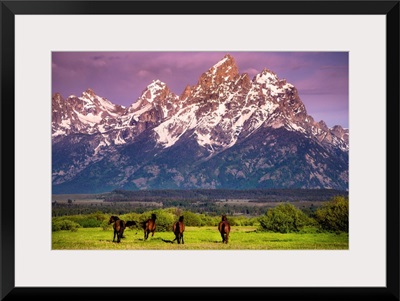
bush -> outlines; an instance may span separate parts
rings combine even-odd
[[[121,219],[127,222],[128,221],[132,221],[139,222],[141,215],[141,214],[133,212],[131,213],[124,214],[120,216]]]
[[[102,221],[92,218],[85,218],[78,221],[77,222],[81,227],[86,228],[91,228],[100,227],[102,225]]]
[[[206,224],[201,215],[189,211],[185,211],[181,214],[184,216],[184,222],[186,226],[195,226],[199,227],[204,225]]]
[[[103,221],[100,226],[103,230],[107,231],[112,229],[113,227],[113,225],[108,223],[108,221]]]
[[[110,215],[103,213],[99,211],[92,213],[87,215],[87,217],[95,219],[101,222],[105,220],[108,221],[110,216]]]
[[[151,216],[151,214],[146,214],[146,219],[145,217],[141,217],[142,215],[138,213],[125,213],[127,214],[120,215],[119,218],[125,222],[132,221],[136,222],[136,225],[132,226],[131,226],[128,228],[135,229],[142,229],[142,227],[140,223],[140,221],[143,221]]]
[[[52,231],[54,232],[62,230],[69,230],[73,232],[76,232],[78,228],[82,227],[77,223],[73,221],[66,219],[58,220],[54,220],[53,218],[52,223]]]
[[[260,226],[262,230],[269,231],[278,232],[283,233],[296,232],[300,231],[304,226],[312,224],[312,220],[305,215],[302,211],[298,209],[294,206],[288,203],[284,203],[286,204],[281,204],[274,208],[268,210],[265,215],[259,218]]]
[[[253,226],[258,225],[258,219],[256,218],[251,218],[244,216],[237,216],[229,218],[229,223],[230,221],[231,226]]]
[[[348,224],[349,206],[349,202],[348,198],[338,196],[333,198],[333,199],[316,210],[315,218],[318,223],[323,230],[338,232],[348,232]]]
[[[78,224],[82,227],[85,228],[89,228],[100,227],[106,218],[108,222],[108,218],[107,216],[103,214],[93,213],[94,214],[82,215],[73,215],[66,217],[67,216],[61,217],[55,217],[54,219],[59,220],[57,221],[68,220]]]

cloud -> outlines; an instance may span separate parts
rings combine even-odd
[[[307,94],[311,95],[316,94],[325,95],[323,94],[342,95],[348,95],[348,68],[345,66],[324,66],[316,70],[308,76],[301,79],[295,81],[295,85],[298,90],[303,94]]]
[[[249,76],[251,78],[258,74],[259,72],[260,74],[260,71],[254,68],[248,68],[242,71],[244,72],[241,73],[247,73]]]
[[[147,70],[140,70],[137,72],[137,76],[141,77],[142,78],[150,76],[152,73]]]

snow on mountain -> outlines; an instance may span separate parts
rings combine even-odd
[[[125,109],[121,106],[113,104],[108,100],[95,94],[94,90],[88,89],[79,97],[72,95],[64,100],[60,94],[54,94],[52,101],[52,137],[53,137],[75,133],[82,133],[91,134],[99,132],[105,132],[114,126],[115,126],[116,120]]]
[[[213,162],[212,158],[228,159],[224,155],[244,156],[243,150],[249,148],[249,141],[259,144],[260,149],[268,146],[272,150],[264,149],[274,159],[269,163],[260,163],[266,160],[261,158],[258,164],[250,160],[246,168],[255,164],[249,177],[258,177],[258,183],[269,183],[270,179],[286,177],[286,171],[269,169],[279,162],[303,162],[305,170],[312,166],[309,173],[310,184],[300,173],[296,181],[304,186],[316,187],[322,185],[333,187],[344,187],[348,180],[347,165],[349,145],[349,131],[339,125],[329,128],[323,121],[317,122],[308,115],[295,87],[266,68],[250,79],[247,73],[240,74],[234,58],[228,54],[202,74],[194,86],[188,85],[179,96],[170,91],[166,83],[156,79],[146,87],[139,98],[127,108],[113,104],[90,89],[84,92],[79,97],[69,96],[66,100],[59,94],[54,95],[52,101],[52,128],[53,146],[67,148],[73,146],[86,153],[80,156],[67,155],[62,149],[55,152],[70,158],[80,168],[69,169],[67,162],[53,168],[54,183],[63,183],[86,169],[107,159],[111,165],[119,163],[121,167],[115,167],[120,172],[115,183],[133,183],[143,188],[150,183],[140,166],[151,164],[147,168],[166,175],[172,173],[180,181],[189,175],[177,174],[179,169],[190,169],[189,165],[177,167],[181,163],[173,161],[174,166],[161,171],[157,164],[151,158],[163,158],[168,161],[163,155],[173,153],[183,159],[190,155],[199,157],[187,158],[188,162]],[[214,187],[217,182],[211,177],[207,183],[205,175],[214,173],[204,166],[202,185],[198,180],[193,179],[182,185],[198,187]],[[286,141],[291,152],[299,147],[292,145],[296,140],[301,138],[301,152],[289,156],[304,156],[297,159],[278,159],[286,153],[284,145],[275,141]],[[242,170],[241,163],[236,167],[229,166],[224,172],[227,176],[235,170]],[[133,150],[140,149],[149,156],[137,161],[139,157]],[[334,180],[329,176],[324,173],[340,172],[340,180]],[[183,154],[185,145],[193,148],[193,154]],[[284,133],[294,141],[276,136]],[[84,139],[71,138],[77,135],[86,135]],[[255,172],[262,165],[265,173]],[[142,176],[135,178],[134,174],[139,172]],[[303,148],[309,144],[312,151]],[[287,185],[283,179],[281,185]],[[279,144],[282,149],[275,149]]]
[[[165,83],[155,80],[146,87],[139,99],[126,109],[113,104],[105,98],[98,96],[90,89],[84,92],[81,97],[70,96],[64,102],[58,93],[53,98],[53,137],[73,133],[106,133],[112,130],[124,131],[124,135],[115,135],[113,143],[118,144],[133,141],[135,137],[150,127],[154,127],[158,143],[165,147],[172,147],[186,131],[195,129],[194,134],[199,145],[205,147],[211,151],[222,150],[235,144],[239,137],[248,136],[262,125],[277,128],[284,126],[290,130],[299,131],[310,136],[316,136],[320,142],[335,143],[348,150],[343,132],[338,125],[332,130],[313,121],[312,117],[308,116],[304,105],[301,101],[294,86],[284,80],[280,80],[274,72],[265,69],[250,80],[247,74],[240,75],[234,59],[229,54],[200,76],[198,83],[194,87],[187,86],[180,97],[171,92]],[[63,115],[57,114],[60,110]],[[60,107],[62,102],[64,107]]]

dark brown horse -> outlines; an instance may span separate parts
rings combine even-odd
[[[177,240],[177,241],[179,245],[182,241],[182,244],[184,244],[184,240],[183,233],[185,229],[184,220],[183,222],[184,218],[183,216],[180,216],[179,220],[173,224],[173,231],[175,235],[175,239],[173,241]]]
[[[114,231],[113,242],[115,241],[115,237],[117,237],[117,242],[119,243],[121,239],[122,237],[123,239],[123,234],[126,227],[126,225],[124,221],[118,218],[120,217],[116,216],[111,216],[109,220],[109,224],[114,223],[113,226]]]
[[[156,229],[156,214],[153,213],[151,216],[151,218],[146,221],[142,222],[142,226],[144,230],[144,240],[147,240],[148,238],[150,233],[152,233],[152,238],[154,235],[154,233]]]
[[[222,215],[222,219],[219,224],[218,227],[218,229],[221,235],[222,239],[222,243],[228,243],[229,236],[230,230],[230,225],[227,219],[226,215]]]
[[[127,221],[125,225],[126,227],[137,226],[137,223],[134,221]]]

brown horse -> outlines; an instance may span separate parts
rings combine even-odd
[[[117,243],[119,243],[122,237],[123,238],[124,238],[123,234],[126,227],[126,225],[124,221],[118,218],[120,217],[116,216],[111,216],[109,220],[109,224],[114,223],[113,226],[114,231],[113,242],[115,241],[115,237],[117,237]]]
[[[222,239],[222,243],[228,243],[229,236],[230,230],[230,225],[227,219],[226,215],[222,215],[222,219],[219,224],[218,227],[218,229],[221,235]]]
[[[182,241],[182,244],[184,244],[184,240],[183,233],[185,229],[184,221],[183,223],[184,217],[182,216],[180,216],[179,220],[173,224],[173,231],[175,235],[175,239],[173,241],[177,240],[177,241],[179,245]]]
[[[154,235],[154,233],[156,229],[156,214],[153,213],[151,216],[151,218],[146,221],[142,222],[142,226],[144,230],[144,240],[147,240],[148,238],[150,233],[152,233],[152,238]]]

